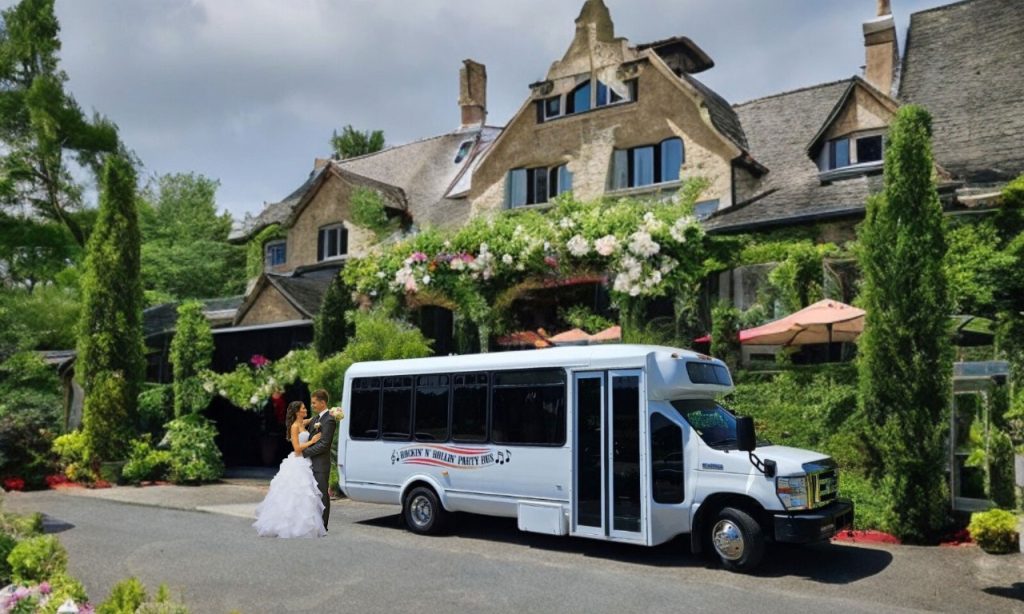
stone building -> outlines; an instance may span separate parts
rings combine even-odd
[[[853,237],[853,227],[863,216],[868,195],[880,189],[886,129],[901,103],[923,104],[934,115],[934,145],[942,202],[951,214],[972,213],[996,205],[1001,185],[1024,172],[1024,23],[1017,0],[967,0],[916,13],[910,19],[906,49],[901,55],[889,0],[878,0],[876,16],[864,23],[865,63],[863,74],[732,105],[696,78],[715,63],[692,39],[681,36],[638,45],[616,35],[610,12],[602,0],[586,0],[576,23],[575,34],[564,56],[552,63],[543,81],[532,84],[522,106],[504,128],[487,127],[485,67],[467,59],[460,77],[460,129],[351,160],[318,160],[310,178],[284,201],[270,205],[234,238],[249,241],[263,228],[280,223],[284,237],[265,245],[268,265],[237,312],[236,327],[307,326],[327,285],[348,257],[370,254],[380,239],[351,221],[350,198],[357,187],[377,191],[407,233],[426,227],[455,228],[473,217],[519,208],[544,208],[553,197],[570,189],[581,201],[606,195],[667,199],[688,179],[702,176],[709,184],[697,205],[697,214],[711,233],[761,232],[781,227],[810,226],[820,241],[840,242]],[[721,276],[716,295],[743,306],[758,286],[741,271]],[[450,326],[433,327],[443,336]]]

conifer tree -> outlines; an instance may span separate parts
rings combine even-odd
[[[333,280],[326,293],[319,313],[314,320],[314,347],[320,359],[324,359],[345,349],[349,339],[353,333],[353,327],[347,319],[347,312],[355,308],[351,298],[351,291],[338,276]]]
[[[214,345],[211,327],[203,312],[203,304],[197,301],[189,301],[179,306],[175,333],[170,348],[170,360],[173,367],[174,417],[179,418],[186,414],[204,409],[210,396],[204,391],[199,376],[202,371],[209,368],[213,356]]]
[[[83,420],[92,459],[117,460],[125,455],[135,422],[138,391],[144,377],[145,363],[142,330],[142,288],[140,278],[140,234],[136,200],[136,175],[131,163],[121,156],[111,156],[106,162],[102,176],[98,220],[89,241],[82,283],[83,302],[79,333],[76,373],[85,390]]]
[[[919,106],[902,107],[890,127],[884,166],[884,192],[869,198],[865,222],[859,227],[860,249],[859,260],[863,275],[862,306],[867,311],[865,331],[859,342],[860,406],[869,425],[868,441],[881,464],[875,476],[887,506],[886,528],[904,540],[921,542],[932,539],[945,522],[947,503],[944,463],[946,457],[943,439],[948,430],[952,354],[949,327],[950,306],[943,260],[946,250],[944,219],[934,182],[930,115]]]

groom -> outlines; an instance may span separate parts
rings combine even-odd
[[[331,451],[336,427],[336,423],[328,411],[328,393],[322,389],[318,389],[311,394],[311,402],[314,412],[318,414],[308,426],[311,437],[317,433],[321,433],[321,440],[303,450],[303,456],[311,459],[312,471],[318,487],[321,493],[324,509],[322,518],[325,529],[327,529],[330,512],[330,501],[328,490],[332,456]]]

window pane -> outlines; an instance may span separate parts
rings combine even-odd
[[[717,211],[719,207],[719,200],[715,199],[716,200],[705,201],[695,204],[694,211],[695,217],[700,220],[705,219]]]
[[[626,150],[615,150],[613,154],[612,189],[624,189],[629,187],[629,169],[628,156],[629,152]]]
[[[325,260],[326,233],[322,228],[318,233],[318,238],[317,255],[318,261]]]
[[[597,94],[596,107],[604,106],[608,104],[609,89],[603,82],[597,81]]]
[[[452,411],[452,440],[458,442],[482,442],[487,440],[487,374],[455,375],[454,380]]]
[[[337,255],[342,256],[347,254],[347,229],[343,227],[338,227],[338,234],[339,237],[338,242],[338,251]]]
[[[516,169],[509,172],[508,180],[510,188],[509,206],[514,208],[524,206],[527,202],[527,174],[526,169]]]
[[[602,459],[604,431],[602,421],[603,407],[602,398],[603,386],[601,378],[582,378],[577,380],[576,399],[577,406],[576,425],[577,447],[576,451],[577,469],[576,495],[577,499],[577,520],[579,525],[594,527],[602,527],[602,485],[604,473]]]
[[[589,81],[578,88],[571,94],[572,98],[572,108],[570,112],[579,113],[586,111],[590,109],[591,88]]]
[[[861,138],[857,140],[857,162],[861,163],[876,162],[882,160],[883,154],[883,146],[882,135],[877,136]]]
[[[267,253],[266,261],[269,266],[278,266],[286,263],[286,244],[281,242],[277,243],[268,244],[266,249]]]
[[[419,376],[417,384],[415,402],[415,427],[414,431],[415,439],[419,441],[446,441],[448,437],[448,410],[449,388],[447,375]]]
[[[641,513],[640,450],[639,432],[640,428],[640,407],[639,376],[612,376],[612,405],[611,409],[613,470],[611,478],[613,494],[612,515],[612,530],[639,532]]]
[[[534,198],[533,203],[545,203],[548,199],[548,172],[546,168],[533,169],[533,182],[534,188],[533,192]]]
[[[849,151],[849,139],[838,139],[830,143],[830,167],[833,169],[849,166],[850,162]]]
[[[680,174],[680,168],[683,163],[683,142],[678,137],[661,142],[661,181],[666,182],[679,180]]]
[[[654,184],[654,147],[641,147],[633,150],[633,161],[634,165],[633,182],[632,186],[636,187]]]
[[[551,118],[556,117],[561,115],[561,97],[554,97],[546,100],[545,105],[545,111],[546,117]]]
[[[564,371],[556,369],[540,371],[495,374],[495,382],[492,388],[492,439],[497,443],[516,445],[564,445],[566,428],[565,392]],[[558,383],[546,383],[556,379]]]
[[[560,194],[572,191],[573,187],[573,175],[566,165],[557,167],[558,183],[558,189],[557,194]]]
[[[382,438],[394,440],[408,440],[411,435],[411,410],[412,394],[411,377],[396,377],[392,378],[384,378],[383,385],[381,420]]]
[[[338,233],[336,228],[327,229],[327,238],[326,257],[331,258],[338,255]]]
[[[661,414],[652,414],[651,419],[651,433],[652,489],[655,502],[671,504],[684,502],[683,478],[683,453],[681,428]]]
[[[352,439],[376,439],[379,432],[380,382],[379,378],[360,378],[353,380],[353,388],[351,396],[351,404],[349,409],[350,435]]]

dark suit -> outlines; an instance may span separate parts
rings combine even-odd
[[[318,416],[308,427],[311,437],[317,433],[321,433],[321,439],[303,451],[303,456],[310,459],[312,471],[318,487],[321,493],[324,506],[323,517],[323,525],[327,528],[330,512],[330,500],[328,492],[332,456],[331,452],[336,426],[335,420],[330,416],[329,412],[325,412],[322,416]]]

